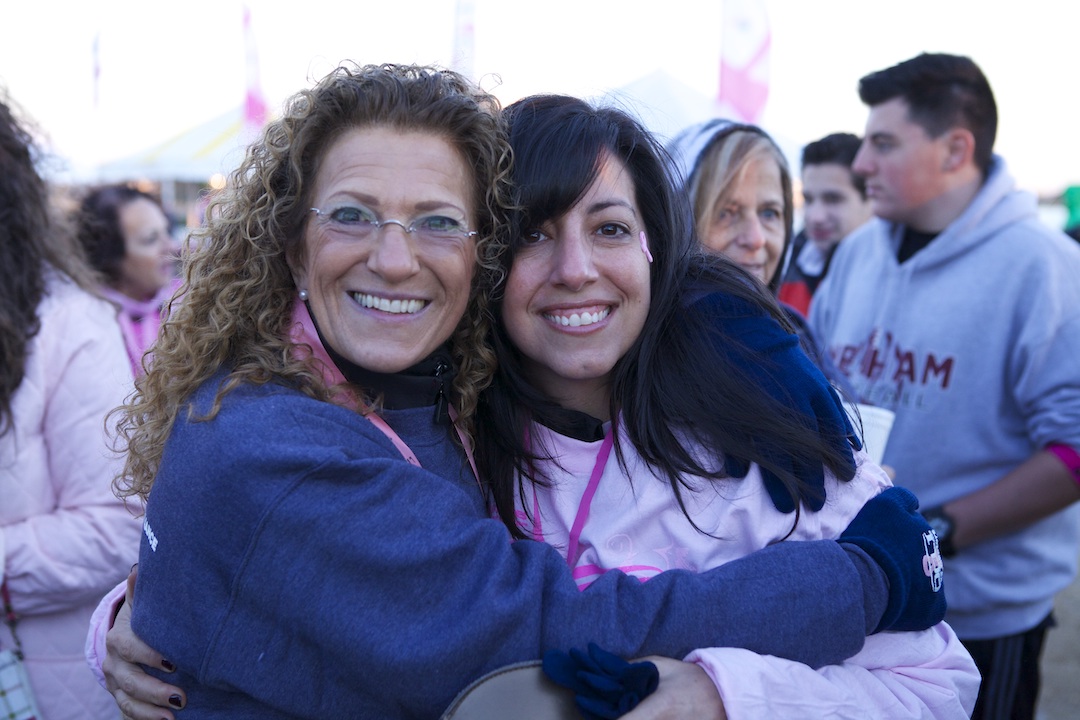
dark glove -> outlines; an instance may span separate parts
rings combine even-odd
[[[868,501],[837,540],[841,543],[851,543],[866,552],[885,572],[889,585],[888,605],[874,632],[922,630],[941,622],[945,615],[946,601],[943,589],[943,568],[936,534],[918,511],[918,501],[912,493],[901,487],[891,487]]]
[[[861,449],[862,445],[835,390],[802,349],[797,335],[789,333],[760,307],[732,295],[715,292],[707,295],[693,305],[693,310],[705,313],[733,343],[717,348],[746,373],[747,377],[776,401],[798,413],[807,425],[835,443],[841,454],[850,459],[849,476],[854,473],[855,463],[852,448]],[[824,503],[824,468],[821,463],[795,457],[779,444],[759,439],[757,446],[779,466],[787,469],[809,487],[810,492],[801,498],[812,511],[820,510]],[[782,512],[794,512],[795,505],[783,481],[773,472],[762,466],[763,479],[775,507]],[[735,477],[744,477],[749,469],[749,461],[740,457],[736,454],[725,453],[725,472]],[[738,349],[741,344],[750,354]]]
[[[589,643],[587,653],[577,648],[572,648],[569,654],[556,650],[549,650],[544,654],[542,666],[545,674],[556,683],[573,691],[577,705],[587,720],[604,720],[618,718],[634,709],[643,699],[656,690],[659,682],[659,672],[654,664],[646,661],[631,663],[601,649],[594,643]]]

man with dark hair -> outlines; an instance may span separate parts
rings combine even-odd
[[[1002,159],[992,152],[998,116],[991,88],[979,68],[967,57],[925,53],[860,80],[860,96],[870,108],[865,137],[852,167],[864,177],[875,218],[844,240],[812,305],[810,322],[863,400],[895,410],[896,418],[883,460],[896,471],[896,482],[914,491],[939,535],[946,562],[947,618],[976,660],[984,677],[975,718],[1033,718],[1039,683],[1039,660],[1056,593],[1075,577],[1080,534],[1080,372],[1080,246],[1038,220],[1035,197],[1016,189]]]
[[[813,295],[828,271],[832,256],[841,240],[869,219],[872,214],[863,179],[850,169],[860,145],[860,139],[851,133],[834,133],[806,145],[802,151],[801,166],[804,230],[795,238],[791,261],[785,273],[779,292],[779,299],[807,315]]]

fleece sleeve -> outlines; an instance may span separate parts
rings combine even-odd
[[[91,617],[84,650],[87,663],[98,682],[102,687],[107,689],[102,667],[102,663],[107,652],[106,643],[106,637],[121,602],[126,596],[127,583],[126,579],[112,589],[99,603]]]
[[[947,624],[942,623],[926,631],[902,633],[880,633],[868,638],[863,650],[848,661],[816,670],[792,661],[732,648],[701,649],[685,658],[700,665],[711,676],[721,694],[729,720],[747,720],[766,717],[828,717],[837,720],[858,720],[869,717],[902,720],[946,720],[971,716],[981,679],[973,661]]]
[[[131,387],[131,371],[112,309],[102,301],[82,296],[67,301],[44,317],[31,361],[40,365],[27,371],[24,382],[34,386],[22,389],[38,396],[44,404],[41,431],[47,453],[39,463],[25,462],[27,470],[40,476],[19,478],[28,487],[45,487],[49,509],[3,527],[4,573],[15,607],[23,614],[45,614],[95,600],[127,572],[137,556],[139,524],[132,511],[112,492],[112,480],[121,468],[123,460],[110,449],[105,426],[107,414],[123,402]]]
[[[674,570],[644,583],[613,571],[581,593],[561,556],[550,546],[528,541],[511,542],[501,523],[477,516],[475,504],[462,487],[406,463],[364,419],[326,404],[293,397],[235,412],[229,401],[214,422],[177,423],[149,503],[133,615],[134,630],[203,687],[234,689],[296,717],[387,716],[389,707],[406,716],[437,716],[461,688],[483,673],[510,663],[540,657],[545,649],[598,644],[625,658],[656,653],[681,658],[698,645],[747,647],[758,653],[782,654],[786,647],[828,647],[847,658],[862,646],[866,624],[860,594],[849,591],[860,579],[846,552],[833,542],[784,543],[756,554],[753,566],[735,562],[701,575]],[[821,570],[820,596],[833,599],[826,616],[797,626],[798,638],[772,629],[768,621],[797,607],[804,594],[775,590],[810,564]],[[735,587],[743,600],[728,607],[719,602]],[[820,665],[821,656],[802,659]]]

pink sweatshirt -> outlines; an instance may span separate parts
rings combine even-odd
[[[744,480],[714,482],[703,479],[691,480],[698,491],[682,493],[695,523],[715,538],[695,530],[678,506],[668,483],[656,477],[635,454],[625,435],[620,439],[632,482],[628,482],[613,450],[605,463],[597,459],[604,443],[573,440],[542,427],[533,427],[532,445],[554,455],[560,467],[551,467],[551,488],[535,488],[528,510],[534,521],[522,523],[538,538],[572,555],[571,566],[581,587],[612,568],[646,579],[664,570],[678,568],[703,571],[781,541],[838,538],[866,501],[892,484],[882,470],[859,452],[857,476],[847,484],[826,475],[827,502],[819,513],[803,510],[791,536],[794,514],[781,514],[772,504],[756,464]],[[716,682],[730,720],[770,717],[889,718],[969,718],[979,686],[979,675],[971,658],[947,624],[916,633],[882,633],[869,637],[862,651],[844,663],[815,670],[796,662],[733,648],[698,649],[685,659],[700,664]]]

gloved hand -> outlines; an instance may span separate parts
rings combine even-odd
[[[631,663],[601,649],[594,643],[589,643],[588,653],[573,647],[568,654],[557,650],[550,650],[545,653],[542,664],[545,674],[556,683],[573,691],[577,705],[587,720],[606,720],[620,717],[630,711],[657,688],[659,681],[659,672],[654,664],[646,661]]]
[[[834,443],[841,454],[850,459],[848,468],[853,474],[855,465],[852,449],[861,449],[862,445],[836,392],[802,349],[797,335],[789,333],[760,307],[738,297],[713,291],[692,304],[694,313],[702,313],[707,321],[715,322],[724,336],[733,342],[721,345],[718,350],[730,358],[760,387],[776,401],[798,413],[809,426]],[[803,502],[813,511],[820,510],[824,503],[824,467],[819,463],[795,456],[779,444],[758,438],[757,445],[778,465],[787,469],[809,487],[811,492],[802,496]],[[763,479],[775,507],[782,512],[794,512],[795,504],[780,478],[762,466]],[[749,460],[739,457],[737,452],[725,454],[725,471],[735,477],[744,477],[749,469]],[[748,349],[749,355],[738,350],[739,344]]]
[[[884,570],[889,584],[889,596],[887,608],[874,632],[922,630],[941,622],[945,615],[946,601],[943,589],[943,567],[936,534],[918,511],[918,502],[915,496],[905,488],[891,487],[868,501],[838,539],[839,544],[850,543],[862,549]]]

